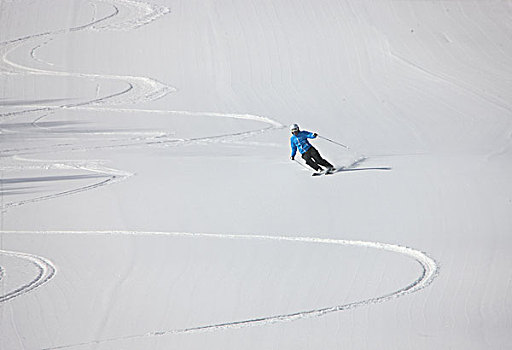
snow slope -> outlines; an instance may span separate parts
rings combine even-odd
[[[0,296],[0,349],[335,349],[506,349],[512,340],[512,261],[509,256],[512,224],[512,83],[512,5],[505,1],[245,1],[232,2],[99,0],[65,1],[0,1],[0,167],[1,171]],[[313,179],[305,168],[289,160],[288,124],[294,122],[323,136],[349,146],[350,150],[323,139],[312,141],[326,158],[339,166],[355,165],[347,171]]]

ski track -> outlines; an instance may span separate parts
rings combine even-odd
[[[16,156],[15,159],[25,163],[31,162],[36,164],[31,166],[26,166],[22,168],[18,166],[12,167],[17,170],[24,169],[39,169],[46,170],[50,169],[67,170],[78,170],[87,173],[93,173],[101,175],[101,179],[99,182],[76,188],[43,196],[33,198],[24,200],[5,203],[0,206],[0,210],[6,210],[10,208],[30,203],[34,203],[70,195],[98,188],[124,180],[133,175],[130,173],[108,168],[103,166],[97,162],[66,162],[50,161],[49,164],[45,161],[41,161],[24,158]]]
[[[77,78],[98,81],[96,98],[87,101],[58,105],[19,105],[23,110],[0,113],[0,120],[8,120],[25,115],[36,114],[32,125],[41,132],[52,132],[36,124],[49,114],[61,111],[78,111],[165,114],[188,117],[206,116],[217,118],[230,118],[263,122],[267,127],[254,130],[215,136],[186,139],[171,139],[164,133],[133,133],[134,139],[127,140],[123,139],[121,144],[93,146],[57,145],[50,151],[80,151],[104,148],[135,147],[156,145],[171,146],[217,142],[233,143],[248,137],[284,127],[281,123],[267,117],[248,114],[139,109],[116,106],[157,100],[176,90],[175,88],[148,77],[67,72],[25,66],[8,59],[11,52],[32,44],[29,50],[31,58],[40,65],[55,66],[37,56],[37,51],[59,36],[79,31],[132,30],[152,22],[171,12],[166,7],[128,0],[98,0],[93,2],[94,12],[90,23],[66,29],[39,33],[0,43],[0,74],[19,76],[35,75],[68,78]],[[336,246],[363,247],[384,250],[404,255],[415,260],[422,268],[421,274],[415,281],[392,293],[352,303],[332,306],[286,314],[207,325],[200,325],[191,328],[164,330],[141,334],[53,347],[47,349],[59,349],[110,342],[175,334],[193,333],[259,326],[321,316],[331,313],[388,301],[420,290],[428,286],[437,276],[439,268],[434,260],[418,250],[402,246],[375,242],[352,241],[309,237],[297,237],[163,232],[107,231],[76,232],[72,231],[42,231],[24,232],[2,231],[6,233],[64,234],[153,236],[157,235],[240,240],[257,240],[299,242],[310,244],[326,244]],[[20,154],[48,153],[48,149],[29,148],[22,149],[3,150],[0,155],[12,160],[14,164],[1,169],[73,169],[102,175],[101,181],[74,189],[35,198],[3,204],[1,209],[5,210],[25,204],[49,200],[91,190],[125,180],[133,174],[105,167],[93,161],[42,161],[20,158]],[[38,273],[31,281],[0,296],[0,303],[8,301],[32,291],[52,279],[57,271],[52,262],[45,258],[25,253],[0,250],[0,254],[25,260],[36,266]],[[126,87],[121,91],[104,96],[98,95],[103,81],[123,82]],[[97,7],[99,3],[110,5],[112,9],[110,13],[97,19]],[[10,273],[0,266],[0,281]],[[115,137],[127,133],[103,133]],[[118,141],[117,137],[108,141]]]
[[[30,281],[4,294],[0,295],[0,303],[2,303],[27,293],[48,282],[56,274],[56,268],[51,261],[39,256],[25,253],[1,250],[0,251],[0,255],[8,256],[28,261],[30,263],[36,267],[38,272],[36,276]],[[0,280],[8,276],[9,272],[2,268],[0,268]]]
[[[203,233],[171,232],[109,231],[6,231],[6,233],[21,234],[62,235],[90,235],[113,236],[159,236],[215,239],[296,242],[314,245],[322,244],[337,247],[359,247],[376,249],[401,254],[417,262],[421,268],[421,272],[417,279],[399,289],[387,294],[351,303],[331,306],[285,314],[276,315],[207,325],[199,325],[195,327],[187,328],[154,331],[145,333],[79,343],[63,345],[45,348],[45,350],[52,350],[99,344],[141,338],[146,338],[178,334],[190,334],[269,325],[277,323],[294,321],[307,318],[320,317],[332,313],[380,303],[388,301],[419,291],[430,285],[439,273],[439,267],[436,261],[425,253],[409,247],[386,243],[311,237],[300,237],[256,235],[215,234]]]
[[[9,59],[10,53],[26,44],[31,44],[30,57],[40,63],[46,62],[36,57],[35,52],[58,36],[84,30],[100,31],[105,30],[131,30],[150,23],[171,11],[168,8],[129,0],[99,0],[94,3],[94,14],[91,23],[71,28],[35,34],[9,41],[0,44],[0,74],[21,75],[36,75],[106,81],[120,81],[126,83],[126,88],[122,91],[83,102],[57,106],[41,105],[20,106],[23,110],[0,114],[0,119],[7,120],[34,112],[37,116],[32,125],[37,128],[37,124],[48,115],[62,110],[71,111],[118,112],[154,113],[190,116],[205,116],[253,120],[269,124],[266,128],[244,132],[222,135],[189,139],[171,139],[164,132],[150,133],[134,132],[131,139],[106,139],[106,145],[80,146],[65,144],[43,148],[39,147],[3,150],[0,154],[4,157],[68,151],[86,151],[102,149],[155,145],[168,146],[179,146],[193,143],[200,144],[207,142],[232,142],[277,128],[283,128],[281,124],[269,118],[254,115],[244,114],[157,110],[150,110],[106,107],[102,107],[153,101],[177,90],[152,78],[143,77],[66,72],[29,67],[16,63]],[[93,189],[125,179],[132,174],[122,174],[120,178],[118,172],[105,173],[110,179],[97,184],[34,199],[5,204],[2,209],[73,194]],[[112,5],[112,12],[96,20],[97,2]],[[113,136],[127,136],[126,132],[109,133]]]
[[[36,46],[31,50],[30,54],[33,60],[37,61],[43,64],[50,66],[54,66],[54,64],[46,61],[37,57],[36,52],[37,50],[46,45],[51,41],[51,39],[48,41],[46,41]]]

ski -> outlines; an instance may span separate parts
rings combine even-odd
[[[326,171],[325,175],[330,175],[338,172],[343,170],[344,169],[346,168],[344,167],[335,168],[337,167],[330,169],[327,171]]]
[[[315,176],[328,175],[332,174],[344,168],[342,167],[340,168],[336,168],[326,169],[312,173],[312,176]]]

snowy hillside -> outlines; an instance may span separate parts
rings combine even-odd
[[[512,3],[508,1],[321,0],[274,1],[74,0],[5,0],[0,2],[0,191],[1,197],[0,266],[0,349],[507,349],[512,341],[512,237]],[[290,123],[320,135],[310,141],[326,159],[344,171],[315,178],[300,156],[290,161]]]

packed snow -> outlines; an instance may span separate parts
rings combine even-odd
[[[512,3],[507,1],[311,1],[267,1],[73,0],[0,1],[0,209],[0,349],[506,349],[512,341],[512,180]],[[291,161],[289,125],[293,123],[320,136],[310,141],[339,171],[315,178],[299,154]]]

